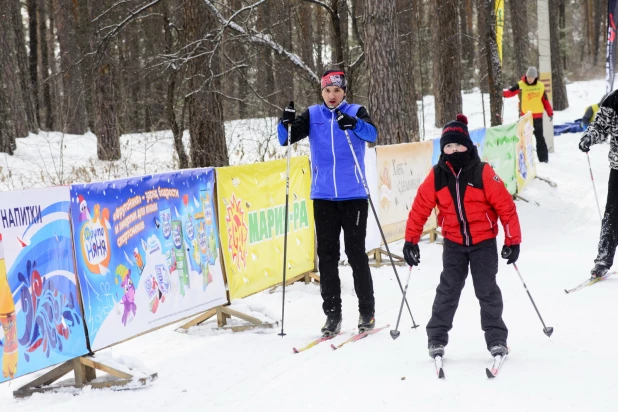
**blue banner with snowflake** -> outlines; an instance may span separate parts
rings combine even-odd
[[[0,383],[69,360],[87,353],[85,329],[77,291],[69,211],[69,187],[54,188],[1,193],[0,210],[0,355],[1,367]]]
[[[71,186],[71,209],[77,269],[91,350],[101,349],[151,330],[226,303],[227,299],[219,255],[219,239],[214,202],[215,173],[213,168],[180,171],[105,182]]]

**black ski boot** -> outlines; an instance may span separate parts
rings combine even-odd
[[[359,317],[358,324],[359,333],[363,333],[369,330],[370,330],[374,329],[375,325],[375,319],[373,314],[365,314],[361,313]]]
[[[491,354],[491,356],[495,357],[496,356],[504,356],[508,354],[508,349],[505,344],[499,343],[495,343],[490,346],[489,350]]]
[[[441,344],[431,344],[428,349],[429,357],[434,358],[437,356],[444,357],[445,350],[445,346]]]
[[[335,336],[340,333],[342,320],[341,314],[337,313],[333,313],[328,315],[325,323],[321,330],[324,337],[330,337]]]
[[[608,272],[609,268],[604,265],[600,264],[597,263],[591,271],[591,277],[594,278],[600,278],[602,277]]]

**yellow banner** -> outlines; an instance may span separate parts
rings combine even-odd
[[[503,39],[504,17],[504,0],[495,0],[496,29],[496,40],[500,63],[502,63],[502,47]]]
[[[283,269],[286,181],[286,160],[279,160],[251,165],[217,168],[217,198],[221,245],[229,289],[230,299],[240,298],[259,292],[283,281]],[[310,196],[311,179],[308,157],[296,157],[291,159],[290,171],[289,212],[286,279],[313,270],[315,260],[313,206]]]
[[[418,188],[425,179],[432,166],[433,140],[424,142],[400,144],[376,147],[379,199],[377,203],[379,217],[387,242],[393,242],[404,238],[408,215]],[[425,226],[424,230],[436,228],[435,216],[433,213]]]
[[[516,133],[519,140],[516,145],[516,166],[517,192],[521,193],[523,187],[535,178],[536,172],[534,160],[535,156],[535,142],[533,132],[534,131],[532,114],[528,112],[518,120]]]

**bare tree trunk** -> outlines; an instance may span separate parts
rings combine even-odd
[[[2,71],[0,78],[1,85],[6,94],[6,100],[8,104],[8,111],[10,115],[14,137],[26,137],[28,134],[28,119],[23,102],[23,94],[21,84],[20,74],[15,35],[15,31],[12,20],[11,12],[13,0],[0,0],[0,9],[5,11],[5,13],[0,13],[0,67]]]
[[[94,108],[95,112],[94,125],[94,132],[97,136],[97,159],[111,161],[121,159],[120,140],[120,134],[117,115],[117,109],[116,94],[114,88],[116,69],[114,65],[114,60],[111,55],[114,45],[113,40],[105,47],[100,49],[95,58],[94,71]],[[98,19],[99,35],[93,38],[92,50],[96,50],[100,43],[105,32],[104,28],[109,26],[113,15],[109,13]],[[101,16],[103,12],[109,9],[110,0],[100,0],[92,3],[92,16]]]
[[[178,69],[176,65],[170,65],[169,69],[166,102],[166,110],[167,120],[173,134],[174,144],[179,160],[179,168],[184,169],[189,167],[189,161],[184,147],[182,138],[183,132],[179,126],[176,119],[175,108],[175,103],[176,99],[175,94],[176,84]],[[171,24],[170,13],[167,5],[164,5],[163,12],[165,40],[165,54],[170,56],[173,52],[173,36],[171,28]]]
[[[189,90],[188,106],[189,112],[189,129],[191,144],[190,156],[193,167],[214,167],[227,166],[229,162],[224,130],[222,108],[218,92],[219,88],[218,79],[219,70],[218,51],[206,38],[209,31],[215,28],[215,20],[211,13],[207,12],[201,0],[186,0],[183,6],[185,21],[186,44],[194,44],[199,40],[203,40],[198,47],[193,47],[187,69],[187,74]]]
[[[482,93],[488,93],[489,91],[488,75],[486,60],[487,62],[486,34],[486,17],[485,8],[486,10],[485,0],[476,0],[477,16],[477,40],[476,44],[477,50],[476,54],[477,60],[477,65],[479,69],[479,86]]]
[[[275,83],[279,92],[276,96],[275,99],[280,106],[285,100],[294,99],[294,66],[286,59],[282,59],[275,55],[274,63],[276,66],[274,71],[276,74]],[[293,31],[292,24],[291,4],[290,0],[277,0],[278,22],[275,39],[288,51],[293,52],[294,47],[292,35]]]
[[[550,41],[551,55],[552,77],[552,101],[554,110],[564,110],[569,106],[565,83],[564,82],[563,63],[560,45],[560,39],[558,27],[558,11],[561,0],[550,0],[549,4],[550,26]]]
[[[77,34],[75,16],[77,15],[76,4],[71,0],[53,0],[55,18],[61,54],[60,59],[63,87],[62,104],[60,112],[61,121],[60,128],[64,132],[72,134],[84,134],[87,130],[87,116],[85,103],[83,78],[80,66],[76,64],[80,56],[79,46],[77,42]]]
[[[409,0],[397,0],[398,18],[397,23],[399,27],[405,28],[405,32],[399,32],[398,56],[401,66],[401,80],[406,101],[417,101],[417,97],[414,79],[417,47],[413,40],[416,34],[416,8],[411,6]],[[416,113],[410,113],[410,117],[416,115]]]
[[[491,126],[502,125],[502,107],[503,103],[502,96],[502,79],[501,66],[497,48],[495,26],[496,21],[495,10],[495,0],[484,0],[485,32],[485,38],[486,60],[488,76],[488,82],[490,98],[490,118]]]
[[[600,38],[603,38],[604,33],[601,32],[602,24],[602,20],[606,19],[606,15],[605,10],[607,10],[607,7],[601,7],[601,0],[594,0],[594,8],[595,12],[593,30],[593,66],[597,67],[599,55]],[[550,1],[550,17],[555,15],[557,11],[557,3]],[[552,67],[553,65],[553,46],[552,48]],[[603,59],[600,60],[604,61]],[[550,20],[551,23],[551,17]],[[555,105],[555,99],[554,102]]]
[[[28,0],[27,7],[29,26],[28,24],[29,44],[29,54],[28,56],[29,70],[28,70],[35,107],[35,113],[37,122],[37,126],[41,124],[39,105],[39,93],[38,70],[38,52],[39,48],[38,43],[38,8],[37,6],[38,0]]]
[[[516,73],[521,77],[526,71],[528,66],[533,65],[528,62],[526,57],[528,53],[529,46],[528,35],[527,2],[526,0],[506,0],[506,3],[511,20],[511,25],[513,32],[514,54]]]
[[[455,119],[457,113],[461,113],[462,109],[461,86],[461,51],[458,32],[458,13],[457,0],[444,0],[431,2],[432,6],[431,12],[435,19],[432,29],[433,71],[433,91],[435,102],[435,127],[441,127],[446,123]]]
[[[29,73],[28,58],[24,32],[22,10],[21,4],[19,0],[15,0],[11,2],[11,10],[12,22],[15,32],[15,41],[17,57],[19,69],[20,82],[23,96],[22,99],[28,121],[27,127],[31,132],[38,133],[38,123],[36,113],[36,109],[32,85],[29,78]]]
[[[462,63],[461,78],[462,82],[461,87],[465,89],[471,89],[473,85],[472,82],[475,76],[475,67],[474,63],[475,59],[474,41],[474,37],[472,21],[473,15],[472,4],[472,0],[458,0],[459,4],[459,19],[461,50],[461,57]]]
[[[50,78],[51,74],[50,72],[48,38],[50,38],[47,25],[47,7],[45,7],[45,0],[38,0],[38,24],[39,51],[41,60],[40,83],[43,89],[42,98],[39,108],[45,115],[41,122],[39,122],[41,128],[48,131],[54,130],[54,106],[52,105],[51,86],[54,80]]]
[[[366,45],[365,50],[369,79],[369,110],[378,129],[380,138],[380,144],[392,144],[419,141],[417,110],[416,100],[406,101],[401,80],[400,62],[397,49],[398,39],[398,30],[396,22],[395,0],[382,0],[378,2],[373,0],[365,0],[365,21]]]
[[[257,77],[257,87],[258,93],[264,100],[262,104],[263,115],[268,116],[277,116],[278,112],[276,108],[284,102],[277,102],[275,91],[275,82],[273,66],[275,64],[272,49],[268,48],[259,48],[257,55],[258,60],[254,63],[258,72]],[[258,31],[268,35],[272,35],[270,28],[272,22],[271,3],[258,8],[257,27]]]
[[[314,31],[312,13],[313,15],[312,5],[303,1],[298,8],[298,15],[300,34],[300,47],[301,57],[315,72],[316,68],[313,50],[315,46],[314,41]]]
[[[10,113],[8,109],[8,99],[4,90],[0,87],[0,151],[12,156],[16,147],[14,130],[13,129],[10,118]]]
[[[85,105],[87,113],[87,125],[90,130],[94,130],[94,99],[93,88],[94,80],[92,76],[94,72],[89,69],[92,64],[92,59],[88,54],[90,51],[90,39],[95,35],[93,31],[95,28],[90,19],[91,11],[91,0],[79,0],[77,3],[77,11],[78,15],[77,24],[78,40],[80,55],[83,59],[80,65],[83,80]]]

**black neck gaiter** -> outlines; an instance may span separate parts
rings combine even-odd
[[[452,166],[455,171],[459,171],[461,169],[469,162],[471,158],[470,153],[466,151],[467,152],[455,152],[451,154],[444,154],[445,160]]]

